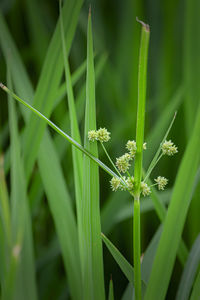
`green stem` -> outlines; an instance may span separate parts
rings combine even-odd
[[[142,176],[142,169],[143,149],[144,135],[145,113],[146,91],[146,84],[147,62],[148,50],[150,31],[149,26],[138,20],[142,24],[141,39],[139,60],[138,83],[138,100],[137,115],[136,138],[136,144],[137,148],[135,158],[135,163],[134,180],[135,184],[134,201],[134,216],[133,231],[134,239],[133,237],[134,261],[134,270],[135,292],[135,300],[141,300],[141,274],[140,253],[141,253],[140,244],[140,188]]]
[[[135,295],[135,299],[137,299],[137,300],[141,299],[141,270],[140,255],[141,251],[140,240],[140,203],[139,198],[137,201],[135,196],[134,207],[134,273]]]
[[[163,154],[162,152],[161,154],[157,160],[156,160],[155,164],[152,165],[149,169],[145,177],[144,182],[146,182],[149,177],[151,174],[151,173],[161,158],[162,158]]]
[[[97,164],[106,172],[111,176],[116,176],[117,178],[117,174],[116,174],[102,162],[97,158],[93,155],[86,149],[77,142],[71,137],[62,130],[45,116],[32,106],[25,101],[23,100],[10,90],[2,83],[0,83],[0,88],[2,88],[6,93],[10,95],[16,100],[28,108],[34,113],[42,119],[51,127],[58,133],[62,136],[69,142],[83,153],[89,157]]]
[[[107,157],[115,170],[118,174],[122,181],[122,184],[123,182],[126,187],[127,187],[127,185],[123,178],[121,174],[115,165],[107,151],[103,143],[101,141],[101,145]]]

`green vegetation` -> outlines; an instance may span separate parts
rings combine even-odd
[[[142,300],[168,299],[185,300],[198,300],[200,288],[200,150],[200,108],[199,104],[200,88],[198,82],[200,66],[200,46],[198,17],[199,1],[187,1],[180,11],[178,2],[164,1],[161,7],[145,7],[143,0],[128,1],[124,3],[96,1],[90,7],[81,0],[72,0],[55,3],[28,0],[22,6],[19,1],[3,1],[0,5],[0,88],[0,300],[46,300],[50,299],[97,300]],[[184,10],[185,23],[178,24]]]

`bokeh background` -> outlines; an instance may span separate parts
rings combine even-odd
[[[155,170],[155,175],[159,174],[169,178],[169,192],[173,185],[179,164],[192,131],[196,112],[200,98],[200,25],[199,21],[200,1],[196,0],[127,0],[123,1],[115,0],[84,1],[69,58],[72,73],[86,58],[86,42],[88,9],[90,4],[92,8],[93,33],[96,58],[96,90],[97,122],[99,127],[105,127],[112,133],[112,139],[108,146],[108,151],[113,158],[123,154],[126,141],[135,138],[135,127],[137,100],[137,79],[140,36],[140,26],[136,21],[136,16],[150,25],[151,32],[148,65],[145,139],[148,144],[144,159],[144,167],[147,168],[175,112],[179,111],[170,136],[179,149],[178,155],[170,159],[164,158]],[[1,12],[20,53],[34,87],[36,87],[50,40],[58,18],[58,1],[40,0],[0,0],[0,6]],[[40,188],[37,194],[30,181],[29,188],[29,196],[32,215],[37,273],[40,299],[66,299],[67,288],[65,274],[62,259],[53,221],[43,189],[42,182],[40,177]],[[100,170],[101,190],[102,229],[131,263],[132,261],[132,221],[129,216],[116,221],[110,226],[109,219],[120,212],[124,204],[130,201],[129,196],[122,193],[112,193],[109,186],[109,176]],[[200,189],[199,183],[192,200],[183,237],[190,249],[199,231],[200,221],[199,217],[200,205],[199,197]],[[104,247],[105,275],[106,287],[112,274],[115,287],[116,300],[120,298],[128,282],[123,275],[108,251]],[[63,140],[50,131],[54,138],[71,195],[74,200],[74,189],[72,171],[71,147]],[[0,152],[5,153],[9,143],[8,118],[8,111],[5,93],[0,92]],[[145,250],[160,222],[154,210],[152,210],[142,214],[142,251]],[[63,128],[66,132],[70,132],[69,126],[63,127],[61,121],[68,110],[66,96],[56,108],[51,116],[51,120]],[[168,299],[173,299],[174,290],[178,283],[182,269],[177,260],[168,294]],[[6,65],[0,45],[0,80],[6,83]],[[79,123],[82,133],[84,121],[84,93],[82,93],[83,100],[80,105]],[[78,99],[85,79],[85,74],[75,86],[75,94]],[[108,205],[113,201],[117,202],[117,213]],[[21,130],[25,127],[19,111],[19,125]],[[100,157],[104,162],[108,163],[105,156],[100,149]],[[36,176],[38,172],[36,163],[32,177]],[[9,185],[9,172],[6,178]],[[161,121],[165,115],[165,123]]]

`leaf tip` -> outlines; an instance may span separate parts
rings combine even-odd
[[[0,88],[5,89],[5,85],[1,82],[0,83]]]
[[[91,5],[90,3],[89,8],[88,19],[92,18],[91,17]]]
[[[142,25],[144,29],[148,32],[150,32],[150,26],[142,21],[136,16],[136,21]]]

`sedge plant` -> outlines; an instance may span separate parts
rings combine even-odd
[[[104,277],[102,247],[102,240],[129,282],[123,296],[123,300],[132,299],[134,290],[136,300],[165,299],[177,255],[183,269],[175,300],[198,300],[200,277],[199,269],[200,257],[200,240],[198,235],[189,253],[183,238],[182,234],[191,199],[195,193],[197,201],[199,180],[200,107],[194,124],[194,115],[189,95],[195,93],[196,87],[194,83],[199,77],[188,62],[193,58],[192,47],[186,47],[187,71],[184,80],[187,84],[186,119],[190,122],[185,122],[189,138],[187,147],[180,165],[174,187],[163,191],[168,183],[168,179],[161,174],[151,180],[153,169],[164,156],[172,156],[177,153],[178,149],[168,136],[176,115],[175,114],[167,131],[163,138],[153,159],[151,155],[169,122],[169,118],[182,102],[184,93],[184,84],[180,85],[175,94],[160,115],[158,123],[144,141],[147,64],[150,30],[148,25],[138,20],[142,27],[139,56],[138,87],[138,106],[135,141],[132,135],[124,147],[125,153],[113,160],[109,153],[114,138],[102,123],[100,128],[96,130],[95,91],[95,70],[98,78],[98,69],[94,64],[91,12],[88,19],[87,50],[87,58],[74,74],[70,73],[68,58],[80,10],[83,0],[65,1],[62,8],[60,0],[60,18],[45,58],[45,62],[35,93],[14,42],[9,32],[3,17],[0,12],[0,40],[2,51],[7,62],[7,87],[1,83],[1,88],[8,93],[9,103],[9,128],[11,143],[4,156],[0,155],[0,255],[1,263],[0,274],[1,288],[0,295],[3,300],[9,300],[13,295],[15,300],[38,299],[35,272],[31,226],[31,218],[27,201],[30,196],[32,213],[36,202],[40,202],[44,191],[54,222],[66,273],[70,296],[74,300],[106,300]],[[101,231],[107,235],[115,224],[133,217],[133,266]],[[141,249],[140,214],[154,209],[161,223],[143,256]],[[72,156],[74,173],[76,208],[76,217],[71,204],[72,201],[60,162],[63,158],[68,143],[61,143],[63,136],[72,146]],[[98,166],[110,175],[111,198],[108,202],[109,211],[103,207],[100,224],[99,181]],[[38,34],[33,13],[39,19],[34,1],[27,1],[31,24],[39,60],[42,61],[39,50],[47,41],[44,34]],[[58,127],[49,119],[51,114],[58,105],[63,105],[62,98],[67,94],[69,113],[63,110],[56,121],[62,119]],[[131,83],[131,90],[129,102],[129,118],[134,120],[133,97],[136,93],[136,81]],[[82,142],[78,124],[83,113],[83,106],[86,97],[84,142]],[[19,108],[25,125],[21,131],[18,128],[18,117],[12,97],[22,104]],[[86,72],[86,81],[81,88],[80,97],[73,93],[74,84]],[[187,9],[187,28],[194,26],[196,32],[195,9]],[[115,273],[109,286],[108,299],[119,297],[115,292]],[[106,164],[98,158],[98,142],[105,153],[110,164]],[[111,94],[114,77],[118,85],[122,76],[116,77],[111,71],[110,87],[107,97]],[[113,122],[112,135],[119,135],[121,126]],[[45,126],[48,123],[59,135],[52,136]],[[131,36],[125,25],[122,31],[123,38],[127,36],[129,42]],[[167,60],[161,73],[165,73],[170,77]],[[9,169],[11,173],[11,188],[6,182]],[[124,57],[118,56],[118,61],[130,61],[128,54]],[[119,53],[126,53],[126,43],[122,43]],[[187,32],[186,46],[190,45],[190,28]],[[6,135],[8,128],[1,128],[2,138]],[[189,230],[194,234],[193,223],[191,217]],[[166,54],[173,44],[167,43],[165,48]],[[60,83],[64,70],[66,83]],[[198,59],[198,52],[195,48],[195,66]],[[164,88],[159,97],[169,93]],[[68,130],[66,124],[70,125],[70,135],[64,132]],[[134,44],[134,60],[138,51]],[[37,157],[37,167],[32,171]],[[172,26],[171,18],[167,27]],[[30,111],[37,115],[41,120],[35,117]],[[124,201],[116,203],[116,198]],[[196,210],[196,221],[198,218],[198,210]],[[45,261],[52,249],[45,256]],[[125,201],[130,197],[132,202]],[[163,100],[158,104],[163,106]],[[16,94],[12,92],[14,86]],[[71,175],[70,167],[67,171]],[[188,1],[187,7],[192,4]]]
[[[87,132],[87,138],[90,143],[95,143],[98,141],[100,143],[114,170],[113,171],[79,143],[64,132],[57,126],[41,113],[25,101],[20,98],[7,88],[4,84],[0,84],[1,88],[12,97],[27,107],[45,121],[56,131],[70,142],[74,146],[91,160],[92,160],[109,174],[113,177],[110,181],[111,187],[114,192],[118,190],[129,192],[134,200],[133,236],[134,264],[134,283],[135,299],[139,300],[142,299],[141,261],[141,249],[140,245],[141,241],[140,226],[140,196],[149,196],[151,193],[151,188],[157,184],[158,190],[163,190],[169,181],[161,175],[154,179],[154,184],[148,185],[148,181],[152,171],[163,155],[173,156],[177,152],[177,148],[171,140],[163,140],[156,154],[145,175],[144,179],[142,179],[143,175],[143,150],[147,150],[147,145],[144,141],[145,108],[146,96],[146,82],[147,64],[148,50],[150,30],[148,25],[138,20],[142,26],[139,62],[138,83],[138,106],[136,132],[136,140],[128,140],[126,144],[127,152],[121,156],[117,158],[115,164],[108,153],[104,144],[110,140],[110,133],[106,128],[92,129]],[[71,102],[70,106],[73,106],[73,96],[70,83],[67,87],[68,97]],[[69,80],[69,67],[67,61],[65,61],[66,76]],[[133,175],[129,173],[129,168],[134,159],[134,173]],[[91,298],[94,297],[90,293],[90,288],[88,287],[87,297]],[[63,28],[61,27],[63,42],[64,40]],[[73,109],[73,114],[75,114],[74,107]]]

